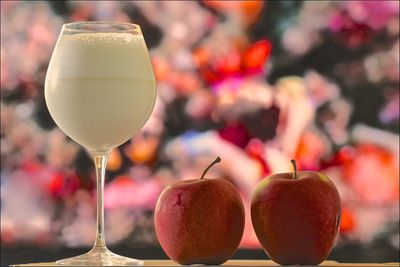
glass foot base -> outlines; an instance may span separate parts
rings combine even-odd
[[[90,251],[82,255],[77,256],[56,261],[57,265],[72,266],[140,266],[145,265],[143,261],[122,256],[114,253],[110,251],[106,248],[94,248]]]

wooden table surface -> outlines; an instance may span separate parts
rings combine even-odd
[[[253,267],[260,266],[258,267],[273,266],[281,266],[269,260],[230,260],[226,262],[221,266],[242,266]],[[360,266],[358,267],[364,266],[368,267],[369,266],[373,267],[388,266],[400,266],[398,262],[388,263],[341,263],[334,261],[325,261],[318,266],[330,266],[334,267],[339,266],[353,267]],[[169,260],[144,260],[144,266],[181,266]],[[13,267],[19,267],[50,266],[61,266],[54,263],[56,262],[49,262],[45,263],[36,263],[26,264],[10,265]],[[199,266],[198,264],[194,266]]]

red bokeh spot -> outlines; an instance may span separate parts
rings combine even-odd
[[[261,170],[261,174],[260,178],[264,178],[265,176],[270,174],[271,171],[264,158],[264,152],[265,148],[263,143],[261,140],[257,139],[252,139],[248,144],[246,148],[246,151],[249,157],[255,160],[260,164]]]
[[[356,48],[365,43],[369,42],[372,38],[372,29],[366,24],[355,21],[351,17],[347,12],[343,11],[335,14],[330,18],[330,28],[335,34],[338,39],[344,43],[347,47],[352,48]]]
[[[232,122],[227,124],[224,128],[218,130],[218,133],[221,138],[241,148],[245,148],[250,139],[249,134],[246,128],[240,123],[234,122]]]
[[[14,231],[10,229],[3,229],[3,227],[2,226],[1,233],[1,243],[4,244],[10,244],[14,243],[16,238],[15,237]]]
[[[242,67],[243,71],[245,74],[249,74],[258,72],[262,71],[271,53],[272,49],[272,45],[270,41],[266,40],[262,40],[257,42],[252,45],[243,53],[242,58]]]
[[[51,177],[49,185],[49,191],[52,196],[56,198],[63,198],[71,196],[73,194],[79,189],[80,185],[80,180],[78,176],[72,173],[68,173],[68,174],[60,172],[57,172]]]
[[[113,180],[113,184],[115,185],[122,186],[127,186],[131,185],[135,183],[133,179],[130,177],[126,175],[121,175],[119,176]]]
[[[39,162],[35,161],[28,160],[21,163],[21,169],[22,169],[29,173],[36,173],[44,169],[44,165]]]
[[[240,73],[241,67],[241,57],[239,53],[235,51],[228,55],[218,60],[214,63],[215,65],[214,70],[224,77],[234,76]]]

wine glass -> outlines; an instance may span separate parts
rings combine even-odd
[[[50,61],[45,83],[45,96],[46,104],[52,117],[60,129],[67,135],[88,150],[91,154],[95,164],[97,187],[97,231],[94,246],[88,253],[78,256],[57,261],[57,264],[86,266],[91,265],[142,265],[143,261],[129,258],[112,253],[106,246],[104,231],[104,184],[106,163],[110,151],[128,140],[139,131],[149,117],[153,109],[156,97],[155,80],[147,48],[140,26],[128,23],[122,23],[99,21],[91,22],[77,22],[64,24],[58,39]]]

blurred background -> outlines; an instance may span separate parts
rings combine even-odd
[[[158,96],[154,112],[142,131],[130,141],[113,151],[108,162],[105,192],[106,224],[106,240],[113,251],[129,256],[141,258],[166,258],[158,243],[153,226],[153,210],[159,193],[169,184],[180,179],[197,178],[208,164],[218,155],[223,161],[210,170],[209,177],[226,177],[239,189],[247,209],[253,190],[261,179],[274,172],[291,171],[290,158],[296,158],[301,169],[318,170],[331,177],[341,194],[343,211],[338,242],[329,259],[350,262],[376,262],[399,261],[399,1],[284,1],[9,1],[1,2],[1,265],[54,260],[85,252],[93,245],[95,230],[95,184],[92,160],[84,149],[64,135],[55,125],[44,102],[44,80],[48,63],[62,24],[70,21],[107,20],[130,22],[141,25],[151,55],[157,81]],[[266,259],[253,232],[248,209],[246,229],[236,258]]]

